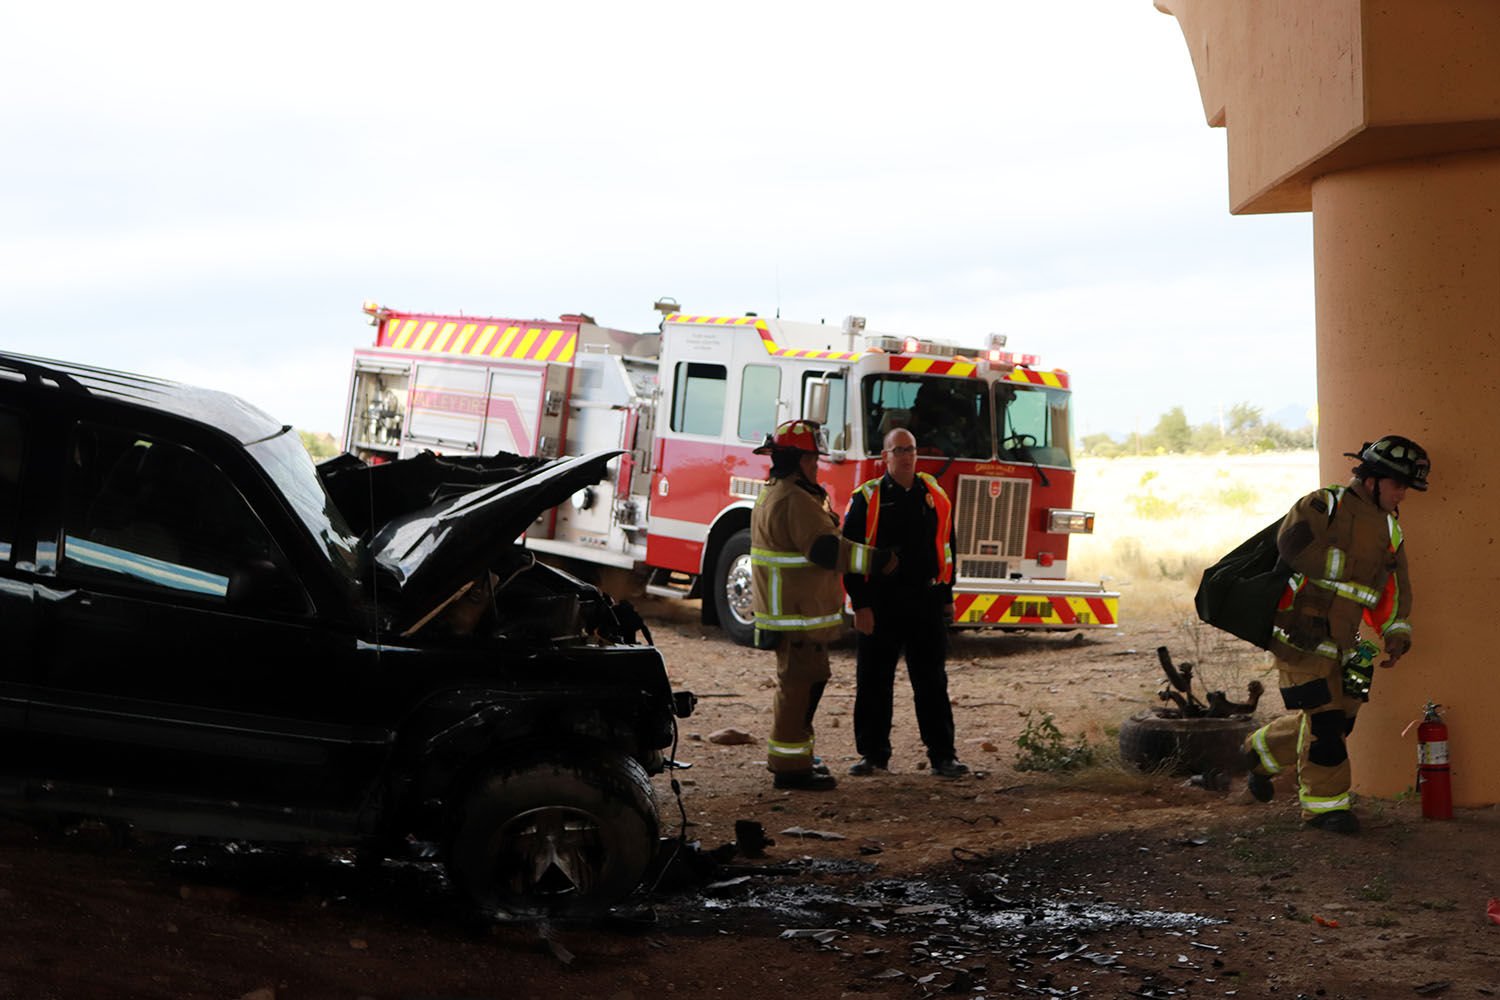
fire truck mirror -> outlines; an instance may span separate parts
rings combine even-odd
[[[830,389],[828,380],[824,378],[809,380],[806,384],[806,397],[804,403],[803,419],[818,423],[820,425],[826,425],[829,411]]]

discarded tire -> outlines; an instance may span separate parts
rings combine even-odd
[[[1202,774],[1217,770],[1227,773],[1239,773],[1245,770],[1241,748],[1255,724],[1249,716],[1239,715],[1223,718],[1186,718],[1161,714],[1157,709],[1137,713],[1123,722],[1118,733],[1121,759],[1145,770],[1165,770],[1173,773]]]

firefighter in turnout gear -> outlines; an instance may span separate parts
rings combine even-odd
[[[895,554],[843,538],[826,490],[818,484],[818,457],[827,453],[823,428],[810,421],[798,420],[783,422],[755,453],[771,455],[769,481],[758,497],[751,519],[751,553],[757,647],[777,650],[777,681],[772,729],[768,742],[768,765],[777,788],[827,790],[837,782],[815,758],[813,717],[830,674],[827,644],[841,634],[843,596],[839,576],[845,572],[891,572],[896,566]]]
[[[1426,491],[1431,464],[1425,451],[1410,439],[1393,435],[1371,442],[1347,456],[1358,460],[1350,484],[1318,490],[1301,499],[1284,518],[1278,533],[1278,550],[1292,573],[1274,618],[1271,649],[1277,661],[1281,694],[1289,713],[1251,734],[1246,746],[1246,762],[1250,765],[1249,790],[1261,802],[1273,797],[1271,776],[1295,767],[1303,819],[1311,826],[1339,833],[1357,833],[1359,823],[1350,809],[1350,764],[1345,744],[1360,706],[1368,697],[1369,681],[1362,663],[1370,658],[1369,643],[1360,644],[1359,632],[1362,620],[1383,638],[1385,657],[1379,666],[1390,668],[1411,648],[1411,591],[1398,507],[1409,490]]]

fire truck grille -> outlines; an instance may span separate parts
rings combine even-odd
[[[1006,579],[1011,563],[1024,558],[1030,495],[1030,481],[974,476],[960,476],[954,513],[957,550],[955,554],[957,577],[964,579]]]

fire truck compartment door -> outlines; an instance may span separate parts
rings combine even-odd
[[[479,454],[486,404],[485,398],[487,371],[483,368],[419,362],[415,368],[402,457],[429,449],[440,454]]]
[[[489,376],[489,393],[484,419],[483,451],[486,455],[506,451],[528,457],[537,453],[538,425],[543,398],[544,382],[542,370],[501,371],[493,369]]]

